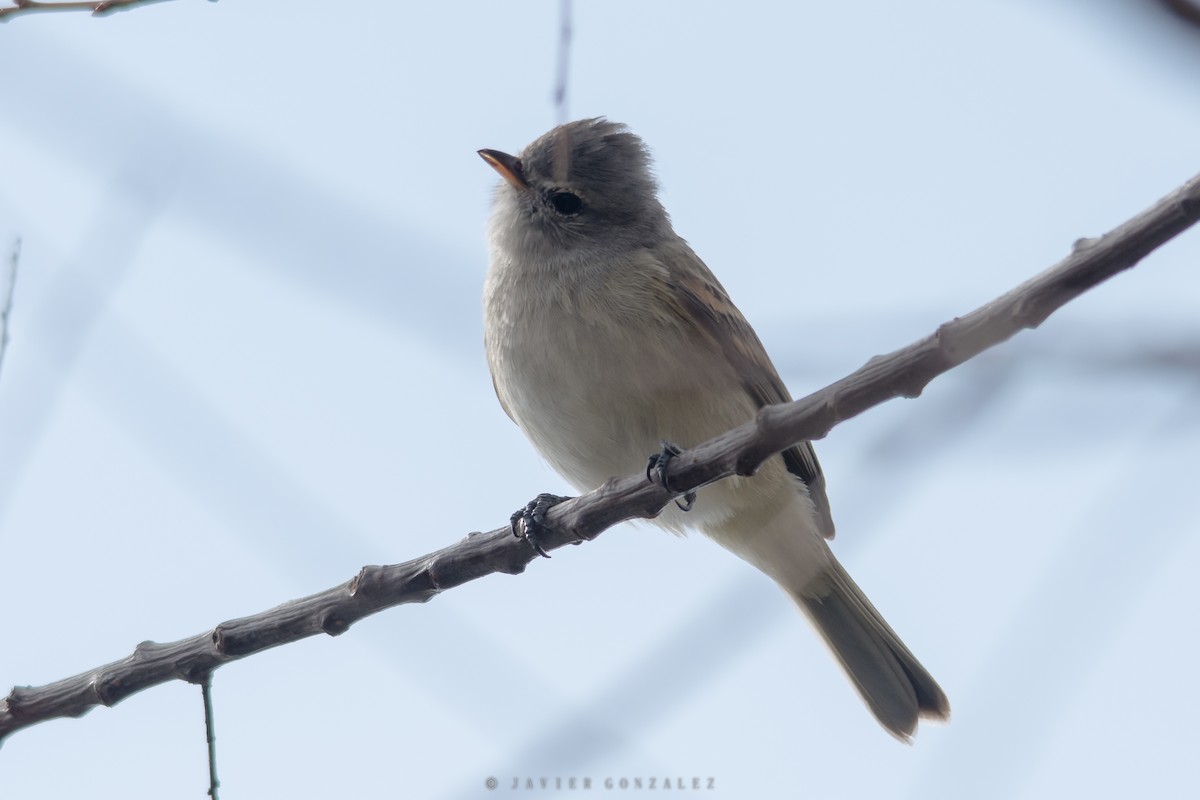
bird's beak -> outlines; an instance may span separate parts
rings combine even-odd
[[[522,164],[518,158],[500,151],[487,149],[480,149],[477,153],[505,179],[510,185],[521,191],[527,191],[529,187],[524,175]]]

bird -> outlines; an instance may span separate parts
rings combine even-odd
[[[487,148],[477,152],[500,175],[487,224],[489,263],[483,290],[484,345],[499,404],[551,466],[580,492],[597,488],[609,478],[639,472],[650,458],[649,476],[664,481],[670,456],[752,420],[760,408],[792,399],[757,335],[716,277],[675,230],[661,202],[648,148],[627,126],[599,117],[564,123],[539,137],[515,155]],[[824,476],[811,442],[802,442],[767,460],[753,476],[734,476],[701,488],[676,507],[669,505],[653,522],[675,533],[697,530],[773,579],[807,616],[883,728],[902,741],[910,741],[920,719],[947,720],[951,711],[945,694],[851,578],[828,546],[835,532]],[[556,497],[544,494],[524,509],[527,523],[539,521]]]

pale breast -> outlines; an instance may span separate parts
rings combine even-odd
[[[528,286],[518,275],[491,275],[485,296],[488,358],[501,402],[546,459],[580,490],[591,490],[610,477],[643,470],[648,456],[659,450],[662,439],[688,447],[751,419],[755,410],[724,358],[690,338],[685,323],[665,312],[667,305],[654,297],[656,277],[643,268],[632,273],[609,269],[607,285],[565,282],[554,291]]]

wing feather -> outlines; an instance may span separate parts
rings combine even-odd
[[[709,337],[742,379],[743,387],[758,407],[788,402],[792,399],[755,332],[712,273],[682,240],[679,249],[672,252],[667,265],[669,286],[674,292],[687,320],[694,321],[699,331]],[[805,483],[815,507],[820,531],[827,538],[832,538],[835,530],[825,487],[825,479],[811,442],[803,442],[784,451],[781,455],[788,470]],[[685,270],[670,265],[690,260],[694,268]]]

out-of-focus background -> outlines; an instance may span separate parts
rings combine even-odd
[[[171,641],[349,579],[362,564],[400,562],[497,525],[536,492],[566,490],[496,405],[482,354],[479,298],[486,261],[482,230],[496,176],[474,153],[481,146],[515,151],[554,124],[557,3],[218,3],[178,0],[99,19],[67,14],[21,17],[0,28],[0,252],[22,241],[0,397],[0,686],[46,683],[124,656],[141,640]],[[800,615],[767,580],[709,542],[626,525],[514,577],[495,576],[369,619],[338,639],[314,638],[225,666],[215,678],[222,797],[481,797],[573,794],[525,787],[527,779],[591,779],[591,794],[649,795],[619,781],[683,779],[689,795],[737,798],[1184,796],[1196,793],[1199,519],[1195,498],[1200,423],[1200,231],[1192,231],[1005,346],[937,380],[922,398],[877,408],[818,443],[840,532],[834,549],[950,695],[955,716],[903,747],[880,730]],[[1075,239],[1108,231],[1200,171],[1200,33],[1153,0],[866,3],[576,3],[569,114],[624,120],[650,144],[672,218],[755,324],[793,393],[805,394],[1010,288],[1066,255]],[[57,720],[16,733],[0,748],[0,798],[202,798],[207,782],[199,688],[174,682],[75,720]]]

